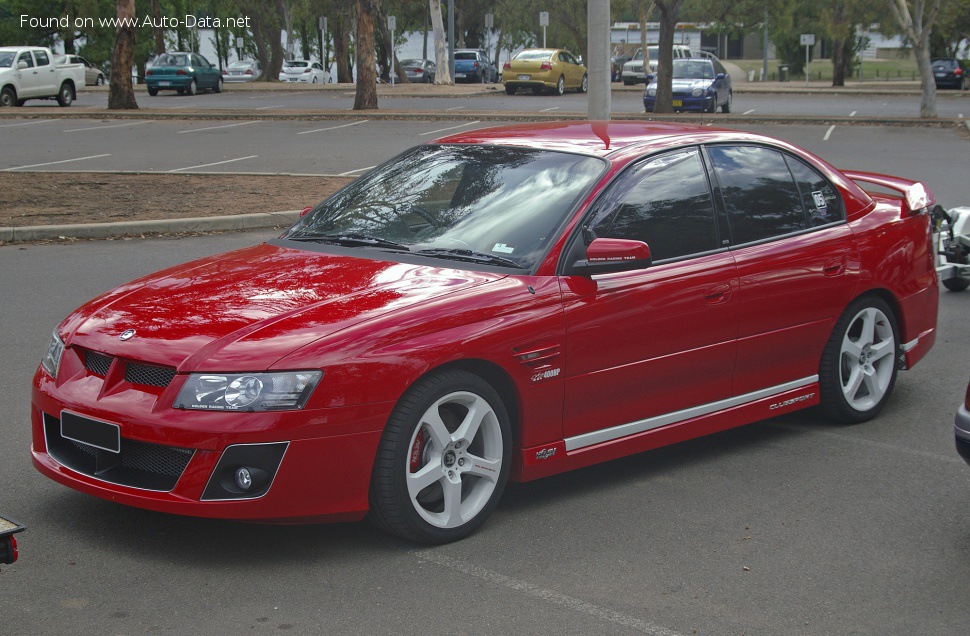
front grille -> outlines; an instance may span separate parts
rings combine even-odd
[[[176,374],[176,370],[172,368],[128,362],[125,373],[125,381],[135,384],[139,384],[165,388],[172,380]]]
[[[84,364],[86,369],[92,373],[103,377],[107,375],[110,366],[113,358],[93,351],[84,351]]]
[[[173,489],[194,454],[194,449],[166,446],[121,438],[120,453],[114,453],[65,438],[61,435],[59,418],[46,413],[43,415],[48,453],[61,464],[80,473],[108,482],[148,490],[167,492]]]

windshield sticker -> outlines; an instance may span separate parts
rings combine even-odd
[[[515,250],[515,246],[502,243],[496,243],[491,251],[504,254],[512,254]]]

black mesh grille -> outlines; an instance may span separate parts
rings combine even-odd
[[[47,445],[49,454],[60,463],[76,471],[104,481],[132,487],[165,492],[172,491],[194,454],[194,450],[135,441],[122,437],[120,441],[120,453],[115,453],[62,437],[59,418],[45,413],[44,418]]]
[[[129,362],[126,369],[125,376],[125,381],[135,384],[137,384],[166,388],[176,374],[176,370],[172,368]]]
[[[88,371],[103,377],[107,375],[111,363],[113,359],[112,357],[91,351],[85,351],[84,356],[84,364]]]

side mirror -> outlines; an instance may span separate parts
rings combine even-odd
[[[599,238],[593,240],[586,250],[586,260],[577,262],[572,266],[570,274],[589,275],[637,270],[649,267],[652,262],[650,250],[647,244],[641,241],[622,239]]]
[[[717,73],[715,79],[718,80],[722,80],[726,78],[726,74],[724,73]]]
[[[29,68],[26,61],[22,60],[18,61],[17,66],[18,70],[23,70]]]

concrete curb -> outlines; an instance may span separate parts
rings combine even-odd
[[[12,227],[0,227],[0,242],[11,243],[71,238],[80,239],[97,239],[154,234],[188,232],[233,231],[279,227],[284,229],[299,219],[300,211],[283,211],[272,213],[261,213],[190,218],[102,223]]]

